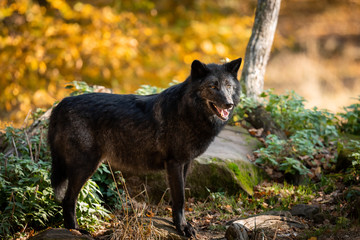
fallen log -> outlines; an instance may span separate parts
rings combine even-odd
[[[225,235],[226,239],[231,240],[261,239],[280,239],[288,239],[292,237],[297,237],[296,229],[304,229],[305,225],[298,221],[290,217],[283,216],[267,215],[258,215],[251,217],[235,221],[231,224],[227,230]],[[245,235],[244,230],[247,230]]]

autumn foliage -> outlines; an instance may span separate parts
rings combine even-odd
[[[247,42],[251,32],[253,17],[239,15],[224,4],[220,5],[198,1],[187,6],[185,2],[181,4],[171,4],[164,1],[122,1],[122,3],[92,5],[81,2],[58,0],[48,0],[41,6],[37,1],[19,0],[4,0],[0,4],[0,119],[21,124],[29,110],[38,107],[48,107],[69,93],[64,89],[65,84],[74,80],[111,87],[118,93],[132,92],[138,88],[140,84],[149,84],[157,86],[165,86],[174,79],[182,82],[189,74],[189,64],[195,59],[201,59],[206,62],[217,62],[225,58],[233,59],[244,55]]]

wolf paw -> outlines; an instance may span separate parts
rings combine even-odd
[[[190,238],[196,239],[196,232],[194,228],[193,228],[191,224],[187,223],[185,225],[179,226],[176,227],[178,232],[179,232],[180,235]]]

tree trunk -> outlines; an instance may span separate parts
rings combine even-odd
[[[258,100],[259,94],[261,94],[263,90],[265,70],[269,58],[277,23],[280,7],[281,0],[258,0],[258,3],[255,15],[255,19],[251,37],[247,46],[244,66],[241,78],[243,90],[247,96]]]

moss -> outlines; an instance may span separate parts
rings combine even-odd
[[[236,176],[242,175],[241,174],[241,172],[238,166],[236,166],[238,165],[232,162],[229,162],[228,164],[228,168],[234,172]]]
[[[260,171],[254,166],[252,164],[228,162],[227,166],[234,174],[240,185],[248,194],[253,195],[253,188],[261,181],[262,177],[262,175]]]

